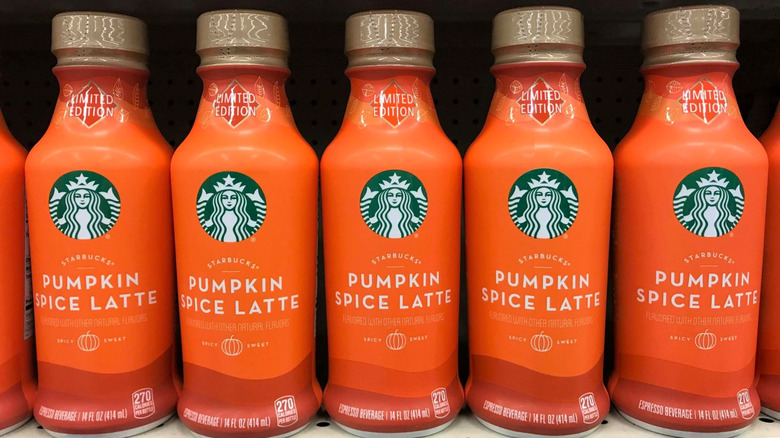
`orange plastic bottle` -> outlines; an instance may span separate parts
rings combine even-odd
[[[30,153],[26,165],[27,200],[30,229],[39,385],[33,414],[48,432],[61,436],[86,434],[125,437],[155,427],[173,414],[177,397],[172,377],[174,331],[173,250],[169,169],[172,150],[156,128],[146,98],[147,71],[145,61],[148,52],[145,25],[133,17],[102,13],[64,13],[54,17],[52,50],[59,60],[54,70],[61,87],[50,128]]]
[[[403,11],[361,12],[348,18],[346,25],[346,50],[350,63],[346,73],[351,81],[351,93],[342,128],[323,155],[321,163],[329,352],[329,379],[324,396],[324,406],[336,423],[356,435],[418,437],[443,429],[455,418],[464,401],[457,367],[462,159],[439,125],[429,87],[433,73],[433,21],[425,14]]]
[[[582,17],[578,10],[555,7],[510,9],[495,16],[493,26],[496,90],[485,127],[469,149],[464,160],[469,314],[470,379],[466,387],[467,402],[478,419],[491,429],[510,436],[584,436],[597,427],[609,411],[609,397],[603,383],[603,362],[612,170],[612,154],[590,124],[578,81],[585,67],[581,58],[584,40]]]
[[[314,375],[314,318],[316,287],[318,161],[315,153],[300,135],[294,123],[284,91],[289,50],[286,21],[279,15],[262,11],[226,10],[206,13],[198,18],[197,50],[202,59],[198,72],[203,81],[204,89],[193,130],[173,155],[172,174],[180,314],[185,381],[178,409],[180,420],[196,435],[212,437],[257,437],[286,436],[306,426],[320,407],[321,391]]]
[[[3,286],[0,296],[0,308],[4,312],[0,318],[0,331],[3,335],[3,341],[0,345],[0,436],[22,426],[31,416],[35,386],[33,378],[33,333],[32,294],[30,282],[29,249],[26,236],[26,219],[24,193],[24,164],[27,152],[11,135],[0,112],[0,202],[0,243],[0,282]]]
[[[780,319],[780,295],[777,290],[780,286],[780,230],[770,225],[780,223],[780,203],[776,201],[780,198],[780,106],[779,104],[773,122],[760,139],[768,155],[770,166],[767,211],[767,224],[764,251],[764,271],[759,328],[757,367],[759,378],[757,389],[761,400],[762,411],[776,419],[780,419],[780,342],[776,333]]]
[[[761,277],[768,166],[766,153],[743,123],[732,89],[732,76],[738,66],[735,55],[739,40],[739,12],[733,8],[725,6],[700,6],[664,10],[645,17],[643,35],[645,91],[634,126],[615,151],[614,267],[615,283],[615,369],[608,384],[613,403],[627,419],[645,428],[676,436],[734,436],[749,425],[760,410],[754,375]]]

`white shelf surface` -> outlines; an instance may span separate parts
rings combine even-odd
[[[601,425],[589,438],[661,437],[661,435],[638,428],[630,423],[613,410],[607,416],[606,423]],[[487,429],[479,423],[471,414],[465,412],[460,414],[450,427],[431,438],[498,438],[503,436]],[[334,424],[324,413],[313,420],[311,424],[293,437],[302,438],[354,437]],[[761,414],[740,437],[745,438],[773,438],[780,437],[780,422],[771,419]],[[152,430],[137,436],[143,438],[184,437],[189,438],[193,437],[178,419],[174,417],[162,425]],[[33,420],[5,437],[12,438],[49,437],[49,435]]]

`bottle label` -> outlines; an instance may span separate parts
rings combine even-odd
[[[113,117],[117,106],[114,100],[114,96],[105,92],[94,81],[89,81],[82,89],[69,96],[66,106],[68,117],[73,117],[79,120],[85,127],[90,128],[107,117]]]
[[[730,77],[724,74],[715,73],[699,77],[691,81],[690,78],[666,77],[658,75],[649,75],[646,79],[646,86],[639,110],[639,115],[649,116],[662,121],[668,125],[684,122],[694,122],[708,125],[722,117],[736,119],[741,116],[730,83]],[[684,86],[681,81],[692,85]]]
[[[579,206],[579,201],[576,189],[571,180],[563,173],[553,169],[539,168],[525,173],[517,179],[510,190],[508,203],[510,216],[515,226],[525,234],[536,239],[549,239],[558,237],[567,231],[572,225],[576,218]]]
[[[544,126],[560,117],[571,119],[577,118],[589,122],[579,84],[579,77],[574,77],[566,73],[556,72],[551,72],[523,78],[519,78],[501,74],[499,69],[496,73],[496,88],[489,112],[493,116],[503,120],[507,125],[522,122],[530,122],[536,125]]]
[[[263,223],[267,213],[267,206],[264,193],[257,183],[248,176],[238,172],[219,172],[206,179],[199,189],[196,207],[199,222],[208,235],[221,242],[240,242],[254,235]]]
[[[460,215],[460,172],[391,167],[344,176],[331,186],[325,178],[324,198],[328,208],[325,213],[326,229],[326,257],[338,255],[339,259],[330,259],[327,275],[328,301],[328,319],[331,332],[331,380],[332,384],[383,394],[427,400],[426,416],[445,415],[447,397],[434,389],[448,387],[456,376],[458,284]],[[328,209],[354,213],[329,216]],[[380,370],[388,375],[375,379],[376,372],[366,370]],[[356,208],[356,200],[362,200],[360,210]]]
[[[281,89],[286,72],[274,71],[263,77],[240,69],[227,78],[224,70],[204,69],[201,73],[206,85],[199,109],[197,128],[192,135],[193,145],[187,145],[174,156],[172,176],[176,234],[179,305],[185,371],[194,376],[187,383],[188,390],[205,394],[235,394],[249,387],[259,391],[279,382],[299,388],[311,387],[311,356],[313,352],[316,258],[317,171],[300,163],[311,163],[314,158],[307,154],[303,162],[299,136],[279,130],[274,145],[237,149],[229,147],[231,137],[256,131],[260,135],[273,135],[268,130],[289,122],[288,108]],[[296,402],[309,409],[303,390],[288,399],[262,398],[252,401],[251,405],[262,404],[270,416],[262,422],[271,425],[273,403],[279,428],[297,422]],[[214,142],[228,146],[207,153],[190,151]],[[195,412],[204,409],[191,400],[187,407]],[[288,142],[294,143],[290,149],[279,152]],[[225,161],[232,161],[237,166],[223,167]],[[243,427],[259,427],[258,423],[249,422]],[[238,108],[256,108],[256,114]]]
[[[153,174],[140,183],[136,172],[114,171],[111,178],[86,169],[63,172],[44,193],[30,195],[39,197],[40,215],[48,213],[49,218],[35,218],[31,211],[34,253],[40,255],[35,268],[33,297],[39,361],[87,371],[105,373],[124,373],[140,369],[159,358],[172,342],[172,248],[170,224],[169,198],[164,194],[158,197],[147,196],[168,184],[168,173]]]
[[[97,129],[107,129],[116,125],[107,122],[113,120],[122,123],[132,123],[143,127],[156,129],[152,115],[147,103],[145,85],[146,77],[145,73],[126,74],[122,77],[101,76],[85,81],[81,80],[67,81],[62,85],[57,105],[53,119],[53,126],[58,127],[71,123],[75,123],[79,126],[92,130]]]
[[[377,174],[366,183],[360,201],[360,208],[363,219],[368,227],[378,235],[393,239],[403,238],[415,232],[422,225],[428,210],[428,201],[424,186],[416,176],[403,170],[387,170]]]
[[[256,117],[259,106],[258,100],[255,94],[246,90],[237,80],[233,80],[230,84],[221,91],[217,92],[212,103],[213,116],[220,117],[226,121],[231,128],[236,128],[245,120],[250,117]]]
[[[385,120],[391,127],[396,128],[409,117],[416,118],[417,104],[415,97],[412,93],[406,92],[395,80],[391,80],[383,90],[374,93],[372,84],[365,84],[362,90],[364,94],[369,94],[372,98],[370,105],[373,117]]]
[[[755,360],[766,199],[766,160],[761,149],[744,130],[730,86],[730,75],[721,72],[686,76],[664,76],[647,73],[647,88],[636,124],[650,137],[635,139],[618,152],[614,244],[616,298],[619,312],[616,316],[616,381],[619,389],[616,396],[626,400],[621,409],[639,409],[632,415],[657,415],[682,424],[701,424],[738,419],[740,408],[734,394],[754,384]],[[686,95],[685,90],[702,90],[702,85],[712,84],[719,91]],[[686,399],[670,399],[672,392],[693,394]],[[642,385],[645,392],[640,403],[633,385]],[[702,100],[710,107],[704,112],[697,113]],[[665,127],[659,123],[674,126],[686,122],[685,129]],[[691,104],[685,110],[681,98]],[[719,142],[709,144],[714,134]]]
[[[289,125],[294,123],[289,105],[284,92],[284,78],[287,74],[280,71],[267,77],[251,74],[237,74],[231,79],[214,78],[208,73],[204,73],[204,83],[208,84],[204,90],[198,110],[197,119],[201,122],[195,125],[204,128],[212,126],[226,127],[231,130],[239,128],[246,129],[252,129],[257,127],[256,123],[280,123]],[[252,126],[246,124],[251,122]],[[216,69],[221,67],[211,67]]]
[[[347,107],[345,120],[357,124],[361,129],[370,126],[378,126],[396,129],[407,126],[412,121],[438,123],[433,101],[426,81],[415,75],[403,75],[385,80],[367,80],[359,78],[352,78],[352,90]]]
[[[67,172],[59,178],[52,187],[49,198],[49,207],[50,215],[56,227],[65,235],[72,238],[82,240],[90,240],[104,235],[114,226],[120,215],[121,204],[117,190],[109,180],[97,173],[84,170]]]

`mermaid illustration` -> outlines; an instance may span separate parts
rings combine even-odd
[[[559,190],[560,182],[555,179],[550,180],[550,174],[543,171],[538,175],[538,179],[531,179],[527,183],[528,189],[524,190],[519,187],[526,184],[521,181],[527,176],[521,177],[515,185],[509,201],[510,213],[516,226],[528,236],[539,239],[549,239],[554,238],[566,232],[575,219],[578,206],[578,201],[572,185],[567,190]],[[520,202],[524,200],[524,205]]]
[[[260,226],[265,213],[265,201],[257,189],[254,193],[244,194],[246,185],[236,181],[235,177],[227,174],[222,181],[214,185],[214,193],[209,193],[203,188],[197,206],[199,218],[205,231],[217,240],[224,242],[239,242],[248,238],[254,234]],[[251,205],[255,206],[254,211],[249,210]],[[208,213],[206,213],[206,207],[210,207]]]
[[[697,189],[693,194],[693,207],[690,213],[683,218],[692,232],[705,237],[715,237],[723,235],[730,231],[733,226],[738,220],[729,210],[730,193],[722,187],[716,186],[708,186]]]
[[[119,213],[119,200],[115,195],[112,188],[103,193],[98,191],[99,185],[81,174],[76,179],[66,184],[67,191],[61,192],[55,188],[50,201],[50,212],[58,229],[71,238],[82,240],[94,239],[104,234],[112,228],[115,223]],[[64,208],[60,207],[64,202]]]
[[[373,191],[367,186],[361,206],[362,213],[366,223],[373,231],[382,236],[390,238],[401,238],[409,235],[416,231],[423,222],[427,208],[427,199],[420,186],[417,190],[411,191],[409,182],[403,181],[398,174],[394,173],[389,179],[378,184],[379,191]],[[415,214],[415,208],[419,212]]]
[[[713,169],[706,176],[693,181],[684,180],[675,196],[674,203],[675,213],[682,224],[690,231],[700,236],[707,237],[717,237],[728,233],[735,227],[739,220],[744,207],[744,198],[738,178],[726,169]],[[733,181],[729,181],[728,174],[737,182],[733,189],[727,188]],[[696,172],[696,176],[711,169],[704,169]],[[686,184],[693,187],[688,188]]]

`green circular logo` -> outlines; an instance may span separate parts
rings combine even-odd
[[[566,232],[572,225],[577,215],[579,204],[577,191],[572,181],[562,172],[547,168],[538,168],[525,173],[517,179],[510,189],[508,200],[509,214],[516,227],[528,236],[539,239],[552,239]]]
[[[704,237],[717,237],[729,233],[738,223],[744,210],[745,199],[741,182],[735,174],[727,169],[718,167],[710,167],[697,170],[691,173],[681,181],[674,193],[673,206],[676,217],[683,226],[694,234]]]
[[[215,239],[224,242],[240,242],[252,236],[264,222],[267,211],[266,199],[260,186],[251,178],[239,172],[219,172],[207,178],[201,186],[198,194],[196,208],[199,221],[205,232]]]
[[[109,180],[97,173],[84,170],[79,170],[66,173],[56,180],[50,192],[49,205],[50,215],[57,228],[68,237],[81,240],[90,240],[101,236],[108,232],[115,225],[120,213],[120,199],[117,190]]]
[[[364,187],[360,201],[361,214],[368,227],[378,235],[389,238],[403,238],[415,232],[422,224],[427,214],[428,204],[427,194],[422,183],[414,174],[401,170],[387,170],[376,175],[370,179]]]

